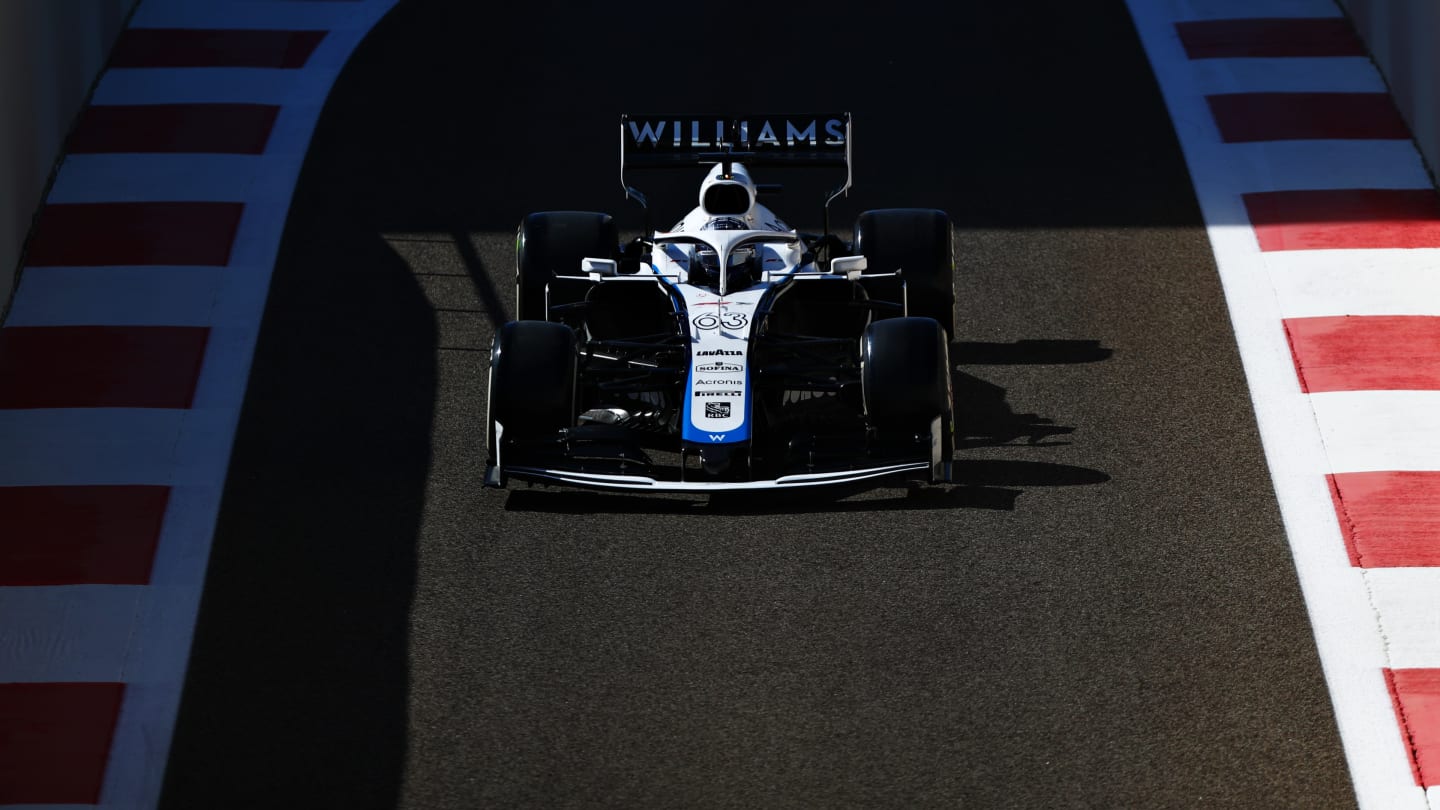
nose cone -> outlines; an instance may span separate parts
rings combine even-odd
[[[731,444],[729,445],[709,445],[700,447],[701,465],[706,475],[717,480],[741,480],[746,469],[745,461],[746,455],[743,445]]]

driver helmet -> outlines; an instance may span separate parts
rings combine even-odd
[[[741,245],[732,249],[728,255],[726,285],[727,289],[741,289],[753,283],[758,276],[759,259],[755,245]],[[696,247],[691,268],[690,283],[705,286],[719,286],[721,271],[717,251],[712,247],[703,244]],[[701,226],[700,230],[745,230],[749,227],[743,220],[733,217],[716,217]]]

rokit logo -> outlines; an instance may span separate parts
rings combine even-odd
[[[743,370],[739,364],[725,363],[713,363],[696,367],[696,371],[700,373],[737,373]]]
[[[704,414],[706,418],[715,419],[730,418],[732,403],[728,402],[709,402],[705,403]]]
[[[742,352],[738,350],[714,349],[695,352],[696,356],[741,356]]]

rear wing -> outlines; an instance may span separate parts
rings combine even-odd
[[[731,116],[656,114],[652,115],[622,114],[620,122],[621,154],[621,181],[627,197],[646,207],[646,197],[627,182],[627,169],[670,168],[736,162],[749,166],[832,167],[845,169],[844,183],[829,195],[826,205],[847,191],[851,184],[851,113],[837,113]]]

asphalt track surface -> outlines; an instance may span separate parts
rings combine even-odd
[[[1355,804],[1200,214],[1161,99],[1122,3],[876,5],[845,1],[805,7],[475,5],[403,2],[364,43],[328,102],[298,188],[273,283],[227,485],[164,795],[163,807],[1347,807]],[[890,488],[836,500],[798,495],[718,499],[601,495],[558,489],[482,490],[485,374],[491,335],[513,312],[513,231],[525,212],[552,209],[609,210],[634,229],[640,217],[620,196],[614,126],[620,112],[832,111],[855,114],[855,191],[832,210],[842,230],[866,207],[936,206],[952,213],[962,260],[954,364],[962,440],[955,485],[912,492]],[[769,204],[801,228],[818,228],[822,178],[800,178]],[[698,175],[678,182],[658,221],[688,208]]]

